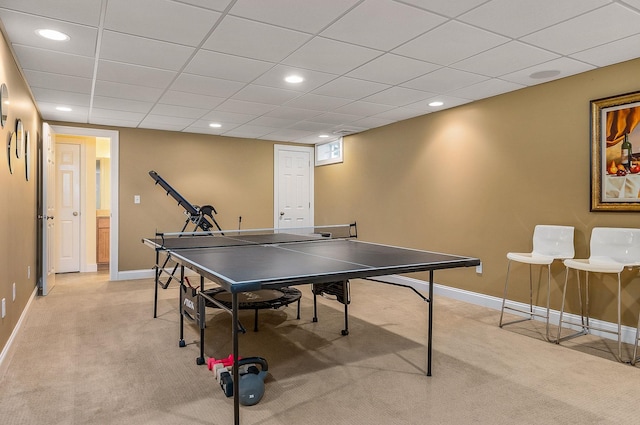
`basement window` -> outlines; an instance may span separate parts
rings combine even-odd
[[[343,137],[339,138],[339,139],[315,145],[315,166],[319,166],[331,164],[339,163],[343,162]]]

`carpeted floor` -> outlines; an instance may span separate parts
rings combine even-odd
[[[556,346],[542,340],[543,325],[529,322],[498,329],[499,312],[441,297],[435,299],[433,377],[426,377],[426,304],[409,290],[373,282],[353,281],[349,336],[342,336],[343,319],[342,304],[320,298],[319,322],[312,323],[312,300],[309,289],[303,286],[302,319],[295,320],[296,306],[261,312],[259,332],[252,332],[253,312],[241,312],[241,320],[250,331],[240,336],[241,356],[262,356],[270,363],[264,398],[255,406],[241,407],[241,424],[573,424],[640,424],[640,368],[616,362],[611,351],[617,344],[587,335]],[[106,273],[59,275],[57,284],[49,296],[35,298],[0,381],[0,424],[233,424],[232,399],[225,398],[208,367],[196,365],[199,333],[193,325],[186,326],[187,347],[178,348],[177,286],[160,291],[159,318],[153,319],[153,281],[147,280],[108,282]],[[230,315],[208,308],[205,355],[218,358],[230,355]]]

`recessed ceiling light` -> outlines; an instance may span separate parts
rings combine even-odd
[[[304,81],[304,78],[298,75],[292,75],[285,77],[285,81],[289,83],[293,83],[295,84],[300,83]]]
[[[546,79],[555,77],[559,75],[560,75],[561,71],[557,70],[545,70],[541,71],[535,72],[529,75],[530,78],[535,79]]]
[[[327,138],[331,136],[325,134],[321,134],[320,136],[319,134],[319,138]]]
[[[213,128],[218,128],[222,127],[222,125],[218,123],[210,123],[209,126]]]
[[[71,112],[72,110],[72,108],[65,106],[59,106],[55,108],[56,110],[64,112]]]
[[[442,106],[444,103],[441,101],[434,101],[430,103],[429,102],[429,106],[434,107]]]
[[[69,36],[61,32],[55,30],[47,29],[39,29],[35,32],[40,36],[51,40],[58,41],[66,41],[71,40]]]

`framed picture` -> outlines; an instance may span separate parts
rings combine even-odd
[[[640,211],[640,92],[635,92],[591,101],[591,211]]]

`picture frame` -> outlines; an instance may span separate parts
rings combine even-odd
[[[640,91],[590,101],[591,109],[591,211],[640,211]]]
[[[25,153],[24,151],[25,159],[25,176],[27,183],[30,179],[31,175],[31,147],[30,132],[26,130],[25,135]]]
[[[16,158],[20,158],[24,150],[25,140],[25,136],[24,127],[21,119],[16,119],[16,126],[15,130],[16,136],[16,141],[15,148]]]

